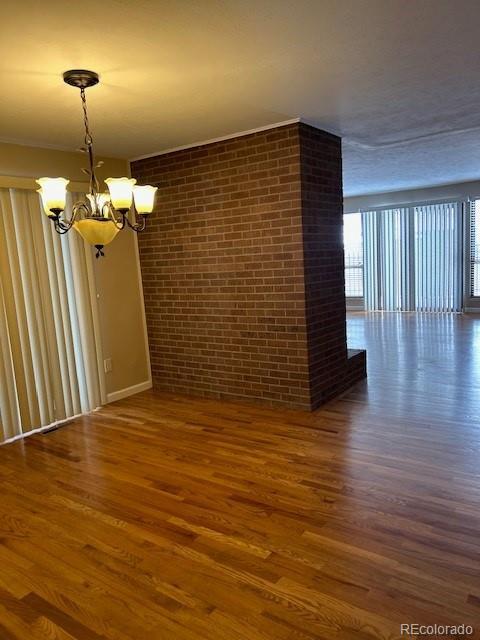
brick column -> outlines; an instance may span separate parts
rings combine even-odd
[[[150,217],[147,231],[138,235],[154,383],[158,387],[181,393],[260,401],[311,409],[342,390],[351,378],[345,342],[345,302],[343,292],[342,208],[340,139],[302,124],[295,124],[132,162],[132,175],[141,183],[158,184],[159,194],[155,212]]]
[[[346,338],[346,322],[343,235],[343,202],[341,140],[337,136],[301,123],[299,130],[301,157],[301,187],[304,257],[305,299],[311,406],[315,408],[346,389],[355,381],[366,375],[364,352],[348,352]]]

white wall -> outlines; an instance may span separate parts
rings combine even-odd
[[[398,191],[352,197],[344,199],[344,213],[352,213],[373,208],[393,205],[397,205],[448,199],[457,200],[465,200],[480,197],[480,180],[469,182],[451,184],[421,189]]]

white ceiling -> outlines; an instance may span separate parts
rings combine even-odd
[[[344,182],[347,195],[426,186],[480,178],[480,62],[479,58],[480,4],[477,0],[105,0],[61,1],[3,0],[0,27],[0,140],[73,149],[82,143],[81,109],[77,91],[63,84],[60,73],[69,68],[90,68],[100,72],[102,83],[88,91],[89,112],[98,153],[130,158],[299,117],[344,137]]]

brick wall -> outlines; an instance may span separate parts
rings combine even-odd
[[[343,292],[343,254],[337,240],[342,228],[340,139],[305,125],[296,124],[133,162],[131,172],[139,182],[159,185],[157,208],[149,218],[147,231],[138,235],[154,384],[159,387],[182,393],[255,400],[310,409],[333,395],[346,377],[345,311]],[[334,370],[335,382],[324,370]]]

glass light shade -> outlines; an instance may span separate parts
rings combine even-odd
[[[154,205],[155,195],[158,188],[148,185],[143,186],[133,186],[133,192],[135,207],[138,214],[148,214],[152,212]]]
[[[46,177],[35,180],[40,186],[39,192],[41,197],[44,210],[49,217],[53,217],[57,214],[65,209],[66,201],[66,188],[69,183],[69,180],[62,178],[49,178]]]
[[[57,217],[57,214],[53,212],[46,208],[46,203],[45,205],[44,199],[43,190],[40,188],[35,191],[40,195],[40,196],[42,204],[42,208],[44,212],[48,217],[53,219]]]
[[[86,242],[94,246],[104,246],[110,243],[116,236],[119,230],[116,226],[113,221],[106,218],[85,218],[75,222],[73,226]]]
[[[133,187],[136,183],[136,179],[123,177],[121,178],[107,178],[105,181],[109,190],[111,201],[114,208],[120,211],[125,211],[130,209],[132,203],[133,193]]]
[[[110,201],[110,195],[107,193],[100,193],[96,195],[96,204],[99,211],[102,215],[107,218],[109,214],[107,209],[104,213],[103,209],[104,205]],[[87,194],[88,199],[91,207],[92,212],[95,213],[96,209],[93,194]]]

